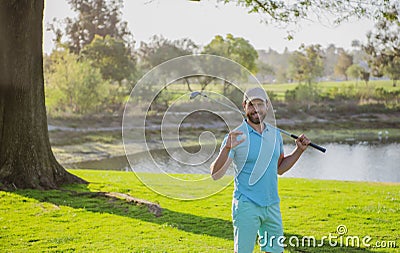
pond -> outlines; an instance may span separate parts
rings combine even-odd
[[[363,143],[355,145],[339,144],[331,144],[325,145],[328,151],[324,154],[314,151],[307,150],[292,170],[288,171],[284,176],[289,177],[322,179],[337,180],[362,181],[377,182],[400,182],[400,144],[398,143],[373,145]]]
[[[400,144],[398,143],[371,145],[367,143],[363,143],[351,145],[347,144],[333,144],[326,144],[327,152],[324,154],[310,148],[304,154],[294,167],[282,177],[290,177],[320,179],[358,181],[381,182],[400,182]],[[130,157],[135,172],[143,172],[158,173],[162,172],[171,173],[194,174],[207,174],[209,170],[208,167],[215,156],[198,158],[208,162],[196,166],[188,165],[176,161],[171,156],[171,150],[167,151],[163,149],[151,151],[151,156],[146,152],[135,154]],[[128,171],[132,171],[125,156],[121,156],[97,161],[92,161],[73,164],[72,167],[90,169],[117,170]],[[185,149],[190,153],[197,152],[198,147],[190,147]],[[288,153],[293,149],[293,145],[285,145],[285,152]],[[232,169],[227,173],[232,175]],[[175,159],[177,154],[172,154]],[[179,149],[175,151],[179,154]]]

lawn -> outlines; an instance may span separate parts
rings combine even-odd
[[[367,86],[364,81],[359,81],[352,80],[348,81],[328,81],[320,82],[316,83],[316,88],[317,86],[320,93],[325,93],[333,89],[344,92],[350,87],[354,87],[354,91],[362,91],[366,92],[368,89],[370,93],[373,93],[375,89],[381,87],[389,91],[399,90],[400,88],[399,86],[393,87],[391,80],[370,80]],[[292,83],[266,84],[262,85],[265,90],[269,93],[275,94],[278,100],[284,100],[286,90],[293,90],[300,84],[297,82]],[[171,96],[176,98],[181,96],[188,92],[187,86],[183,83],[184,84],[174,84],[168,87]],[[209,84],[206,89],[206,92],[216,92],[222,94],[223,90],[222,85]],[[201,86],[198,84],[191,84],[191,88],[194,90],[201,90]],[[248,86],[244,85],[239,88],[244,88]]]
[[[231,205],[232,185],[217,194],[204,199],[193,201],[181,201],[161,196],[150,190],[139,181],[134,173],[128,172],[81,170],[70,171],[92,183],[88,185],[70,185],[56,191],[18,190],[11,192],[0,191],[0,252],[232,252],[233,243],[231,221]],[[288,239],[284,243],[295,245],[297,237],[300,243],[299,247],[288,246],[284,252],[397,252],[400,246],[399,225],[400,203],[400,184],[330,181],[284,178],[279,179],[279,188],[285,235]],[[80,193],[89,192],[118,192],[130,194],[135,197],[159,203],[163,209],[162,217],[156,217],[148,211],[146,207],[130,204],[123,200],[111,199],[107,197]],[[302,239],[316,237],[316,244],[321,244],[321,239],[325,237],[324,245],[318,247],[302,246]],[[338,237],[337,228],[340,224],[346,226],[347,233],[330,243],[327,238]],[[360,238],[360,247],[348,240],[349,247],[345,247],[346,239]],[[384,245],[393,247],[394,242],[398,248],[377,248],[376,246]],[[361,241],[366,238],[371,247],[365,247]],[[187,190],[175,185],[176,193]]]
[[[320,93],[325,93],[332,89],[336,89],[343,92],[350,87],[354,87],[355,91],[364,91],[368,90],[373,93],[375,89],[381,87],[389,91],[399,90],[399,87],[393,87],[391,80],[372,80],[368,83],[368,87],[362,80],[357,82],[353,80],[354,81],[342,81],[338,82],[330,81],[320,82],[316,84],[316,86]],[[263,85],[264,89],[268,92],[274,93],[279,100],[284,100],[286,90],[294,90],[298,85],[297,81],[296,83],[273,84],[269,84]]]

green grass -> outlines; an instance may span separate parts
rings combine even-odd
[[[201,200],[191,201],[181,201],[164,197],[153,192],[142,184],[133,173],[109,171],[71,170],[71,172],[91,182],[89,185],[74,185],[66,186],[63,191],[18,190],[11,192],[0,191],[0,252],[232,252],[233,242],[231,220],[231,205],[232,185],[215,195]],[[348,229],[347,235],[363,237],[368,235],[372,238],[371,245],[375,245],[376,241],[396,241],[397,249],[389,249],[346,247],[331,247],[326,240],[323,247],[287,247],[284,252],[396,252],[400,245],[399,231],[400,226],[398,222],[400,210],[400,184],[392,184],[332,181],[280,178],[279,188],[285,236],[297,236],[300,240],[305,236],[315,236],[318,241],[324,236],[336,235],[336,228],[340,225],[345,225]],[[122,200],[113,200],[98,196],[74,194],[70,191],[84,192],[109,191],[127,193],[135,197],[157,202],[163,207],[163,215],[157,218],[148,212],[146,208],[129,204]],[[173,190],[177,193],[187,190],[176,185]]]
[[[349,86],[353,86],[355,90],[359,90],[362,91],[368,89],[372,91],[376,88],[381,87],[388,91],[399,90],[400,88],[399,86],[393,87],[391,80],[370,80],[367,87],[364,81],[359,81],[351,80],[349,81],[341,81],[337,82],[333,81],[328,81],[316,83],[317,88],[318,87],[319,91],[323,93],[329,91],[330,89],[337,88],[341,89]],[[286,90],[293,90],[300,84],[297,82],[292,83],[266,84],[262,85],[267,92],[272,92],[276,95],[279,100],[283,100]],[[186,84],[178,83],[174,83],[168,87],[169,94],[173,97],[177,98],[186,94],[189,92],[187,88]],[[206,92],[216,92],[222,94],[223,90],[223,86],[221,84],[217,84],[211,83],[206,88]],[[191,85],[192,90],[201,90],[201,85],[195,83]],[[240,87],[241,89],[248,87],[245,85]]]
[[[325,93],[334,88],[341,89],[345,89],[350,86],[354,87],[355,91],[364,91],[368,89],[373,92],[375,89],[381,87],[388,91],[399,90],[400,88],[399,86],[393,87],[391,80],[373,80],[368,83],[368,86],[362,81],[355,82],[357,81],[351,80],[353,81],[346,81],[336,82],[330,81],[317,83],[316,85],[321,93]],[[267,92],[271,92],[276,95],[276,98],[281,101],[284,100],[286,90],[294,90],[298,85],[297,81],[294,83],[274,84],[262,85]]]

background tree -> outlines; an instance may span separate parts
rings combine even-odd
[[[56,34],[56,49],[68,48],[70,52],[74,53],[79,56],[79,60],[85,59],[90,61],[93,67],[100,69],[103,79],[107,81],[111,85],[108,89],[108,102],[107,111],[117,112],[123,110],[123,105],[131,89],[134,85],[140,74],[136,67],[136,59],[134,58],[132,49],[134,42],[131,34],[127,27],[127,22],[121,20],[122,13],[121,10],[123,6],[122,0],[68,0],[72,10],[77,13],[77,18],[66,18],[63,22],[57,21],[50,25],[50,29]]]
[[[310,20],[310,15],[320,22],[325,21],[327,16],[332,16],[335,24],[346,21],[353,17],[359,18],[364,17],[376,20],[386,20],[395,21],[399,19],[398,0],[377,0],[372,2],[363,0],[344,0],[340,1],[334,0],[295,0],[291,1],[281,0],[221,0],[227,3],[233,2],[245,7],[251,12],[255,12],[265,14],[263,19],[267,22],[273,22],[291,24],[297,23],[302,20]],[[289,39],[291,36],[289,33]]]
[[[386,20],[384,20],[375,24],[375,29],[367,34],[368,41],[366,45],[362,45],[364,50],[368,56],[368,62],[369,66],[372,70],[372,75],[379,77],[386,75],[393,80],[393,85],[396,86],[396,80],[399,79],[400,71],[399,65],[400,59],[400,22],[398,21],[391,22]]]
[[[300,51],[295,51],[292,55],[289,62],[289,74],[291,78],[300,82],[305,82],[310,85],[319,77],[323,76],[323,69],[324,71],[323,63],[324,59],[323,52],[320,45],[314,45],[306,46],[302,45],[300,48]]]
[[[318,91],[317,87],[313,83],[317,78],[322,76],[324,69],[323,65],[324,59],[323,52],[320,45],[314,45],[306,46],[302,45],[300,48],[300,51],[295,51],[292,55],[289,62],[289,67],[288,72],[290,77],[294,80],[299,81],[299,84],[294,90],[285,92],[285,100],[289,101],[293,100],[298,102],[303,105],[307,105],[306,110],[309,110],[312,102],[317,102],[318,98]],[[302,84],[303,81],[306,84]]]
[[[192,40],[188,39],[183,39],[172,41],[167,39],[162,36],[155,35],[151,39],[149,43],[142,42],[139,48],[137,53],[142,69],[149,70],[154,67],[164,62],[177,57],[181,56],[190,55],[196,52],[198,47]]]
[[[123,41],[117,39],[107,35],[103,38],[96,34],[93,40],[90,44],[85,46],[81,53],[84,58],[92,62],[92,66],[99,69],[102,75],[103,79],[108,80],[112,82],[116,82],[120,84],[125,79],[126,79],[135,73],[135,66],[136,62],[134,58],[131,54],[131,49],[126,47]]]
[[[141,73],[145,73],[154,67],[162,63],[174,58],[182,56],[194,54],[197,51],[198,47],[193,41],[187,38],[173,41],[167,39],[162,36],[154,35],[149,43],[142,42],[139,49],[138,48],[137,56],[139,60],[139,64],[138,68]],[[186,70],[191,69],[191,66],[179,66],[179,69],[171,69],[171,71],[181,71],[186,74]],[[192,91],[190,84],[190,77],[184,77],[183,79],[186,83],[189,91]],[[163,98],[167,98],[166,94]],[[170,73],[165,73],[166,76]]]
[[[263,50],[259,50],[258,53],[259,57],[259,61],[263,62],[271,66],[274,72],[276,82],[280,83],[284,83],[289,81],[287,75],[287,68],[289,60],[291,53],[288,49],[289,48],[285,48],[283,53],[280,53],[272,49],[270,49],[267,51]]]
[[[117,39],[107,35],[103,38],[96,34],[92,42],[84,47],[80,54],[81,58],[90,62],[93,67],[99,69],[103,79],[109,83],[108,108],[112,111],[122,111],[127,97],[139,77],[139,74],[136,68],[136,60],[131,51],[122,40]]]
[[[338,56],[336,64],[334,67],[334,71],[336,75],[343,76],[344,76],[346,81],[348,80],[347,72],[346,71],[353,63],[353,59],[352,55],[348,54],[343,48],[340,48],[338,51]]]
[[[353,40],[351,43],[352,51],[351,49],[351,54],[353,57],[353,64],[359,64],[359,65],[366,61],[367,57],[366,53],[365,52],[362,47],[362,43],[358,40]]]
[[[243,38],[239,37],[235,37],[231,34],[227,34],[225,39],[219,35],[215,36],[213,40],[207,45],[203,48],[203,53],[208,54],[216,55],[228,58],[242,65],[248,70],[253,73],[257,73],[257,66],[256,61],[258,57],[258,53],[254,48],[248,41]]]
[[[356,83],[357,85],[358,81],[362,76],[363,69],[360,65],[356,64],[352,64],[351,66],[347,68],[346,73],[346,74],[348,77],[356,79]]]
[[[213,40],[207,45],[203,49],[202,53],[220,56],[230,59],[240,64],[244,67],[250,72],[255,74],[257,71],[257,66],[256,62],[258,58],[258,53],[254,48],[248,41],[243,38],[239,37],[235,37],[231,34],[227,34],[225,39],[219,35],[215,36]],[[230,69],[222,69],[226,66],[211,66],[209,67],[221,69],[218,73],[223,73],[225,80],[229,77],[231,79],[237,77],[246,77],[246,73],[236,73]],[[225,95],[230,84],[229,82],[224,81],[224,87],[223,92]]]
[[[330,80],[334,79],[334,72],[335,66],[338,60],[338,55],[337,51],[338,51],[337,47],[333,44],[331,44],[325,49],[324,68],[324,77],[328,78]]]
[[[397,81],[400,80],[400,57],[393,57],[393,60],[388,62],[387,66],[385,68],[385,75],[387,75],[393,82],[393,87],[396,87],[397,85]]]
[[[347,75],[352,78],[355,78],[356,80],[356,84],[358,84],[358,79],[360,79],[364,81],[367,86],[370,78],[370,71],[368,67],[360,65],[361,64],[352,64],[346,71]]]
[[[365,69],[364,68],[361,72],[361,78],[365,83],[368,87],[368,83],[370,78],[370,71],[369,71]]]
[[[56,34],[57,40],[61,42],[65,35],[67,38],[66,42],[71,52],[78,54],[84,47],[86,45],[90,44],[96,35],[104,38],[108,35],[113,38],[123,41],[128,44],[127,45],[129,49],[133,43],[132,35],[127,26],[127,22],[121,20],[122,13],[121,10],[123,6],[123,0],[68,0],[72,10],[78,13],[77,18],[66,18],[64,21],[67,27],[58,27],[56,22],[49,27]]]
[[[49,143],[44,95],[42,37],[43,39],[43,15],[44,1],[18,0],[2,0],[0,6],[0,134],[0,180],[2,187],[47,189],[56,188],[63,184],[77,182],[81,183],[85,181],[67,172],[56,160],[53,154]]]
[[[256,64],[257,66],[258,72],[258,76],[260,76],[262,82],[270,82],[274,80],[267,80],[268,76],[271,76],[275,74],[275,72],[273,68],[270,64],[263,62],[259,60],[258,60]]]
[[[57,59],[46,72],[46,105],[50,114],[60,112],[70,112],[79,114],[98,113],[108,96],[110,84],[103,79],[99,69],[93,67],[89,61],[81,59],[79,62],[77,56],[67,51],[58,52],[59,57]]]
[[[280,66],[276,72],[276,81],[277,83],[281,83],[292,82],[292,78],[291,80],[288,76],[287,68],[281,67]]]

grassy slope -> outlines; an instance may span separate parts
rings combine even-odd
[[[151,191],[139,182],[133,173],[104,171],[73,170],[72,172],[91,182],[88,186],[69,186],[65,189],[77,191],[110,191],[128,193],[136,197],[158,202],[164,209],[162,217],[156,218],[143,207],[133,206],[122,201],[112,201],[103,197],[76,196],[66,191],[46,191],[20,190],[13,192],[0,192],[0,252],[75,252],[231,252],[233,242],[230,211],[232,186],[213,196],[202,200],[192,201],[180,201],[160,196]],[[372,237],[371,245],[378,240],[396,241],[397,247],[400,245],[398,216],[400,212],[400,184],[387,184],[329,181],[281,178],[280,183],[281,206],[286,236],[297,235],[300,239],[304,236],[314,236],[318,239],[331,233],[335,235],[337,226],[343,224],[347,226],[349,235],[362,237],[368,235]],[[308,247],[298,248],[288,247],[285,252],[374,252],[378,249],[367,249],[330,247],[326,241],[324,247],[316,248]],[[380,252],[394,251],[397,249],[380,249]],[[185,191],[177,185],[176,192]]]

